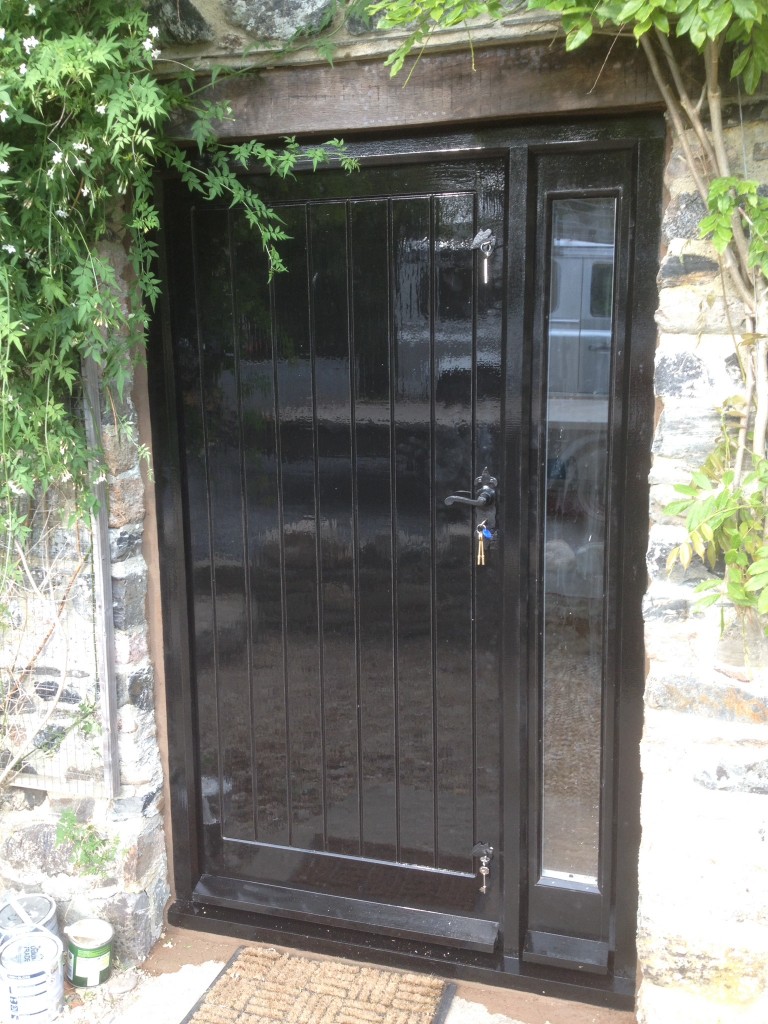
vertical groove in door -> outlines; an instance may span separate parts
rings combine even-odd
[[[430,578],[429,591],[432,738],[433,866],[438,867],[439,851],[438,719],[437,708],[437,542],[436,490],[436,422],[435,389],[436,368],[435,361],[435,337],[437,285],[436,281],[437,267],[435,256],[436,234],[436,200],[433,194],[429,200],[429,266],[428,270],[429,292],[428,308],[429,312],[429,417],[430,449],[429,459],[430,471],[429,494],[430,554]]]
[[[326,850],[328,846],[328,821],[326,731],[325,626],[323,598],[322,527],[322,511],[320,504],[319,429],[318,416],[316,349],[313,251],[310,212],[311,204],[304,205],[306,248],[306,270],[308,305],[308,321],[310,364],[313,451],[313,478],[314,500],[317,625],[317,651],[319,692],[320,755],[319,776],[321,790],[320,801],[322,824],[322,849]]]
[[[398,535],[395,412],[395,392],[397,377],[395,306],[396,288],[394,278],[394,232],[393,201],[387,199],[387,265],[389,269],[388,294],[389,414],[391,551],[392,632],[393,636],[392,663],[393,714],[394,724],[394,780],[396,833],[395,840],[396,861],[402,860],[401,795],[400,789],[401,767],[400,762],[399,639],[398,562],[399,564]]]
[[[192,215],[191,231],[193,244],[193,261],[195,316],[198,355],[200,416],[205,484],[205,501],[207,521],[208,556],[210,568],[210,581],[212,636],[211,646],[214,690],[215,694],[217,751],[221,752],[221,719],[219,703],[218,671],[219,657],[218,643],[217,612],[215,598],[215,556],[212,519],[212,493],[210,477],[208,425],[205,414],[206,405],[205,398],[204,348],[202,336],[202,321],[200,309],[199,269],[196,218]],[[221,755],[217,759],[217,779],[219,795],[223,794],[224,786]]]
[[[362,856],[363,850],[364,816],[364,785],[362,728],[363,722],[361,674],[361,627],[360,548],[358,490],[358,452],[357,441],[355,315],[353,269],[355,256],[352,236],[351,215],[351,202],[345,201],[345,210],[347,315],[347,339],[350,397],[350,446],[351,480],[352,544],[354,658],[356,705],[357,751],[358,851],[358,855]]]
[[[272,353],[273,395],[273,409],[275,432],[276,486],[278,511],[279,577],[280,593],[282,684],[284,709],[285,737],[285,805],[288,846],[293,842],[293,818],[290,759],[291,741],[290,714],[288,687],[288,658],[286,564],[285,537],[285,502],[283,490],[282,452],[279,380],[278,363],[279,351],[277,333],[278,329],[274,278],[269,285],[270,323],[270,336]]]
[[[233,355],[237,432],[239,448],[241,525],[242,536],[245,631],[245,660],[248,691],[248,714],[250,749],[250,772],[243,773],[251,787],[251,805],[253,818],[252,837],[257,838],[258,817],[257,802],[258,785],[257,772],[258,766],[255,747],[253,678],[253,636],[250,559],[247,554],[250,550],[248,516],[248,497],[244,423],[242,395],[242,378],[240,354],[240,337],[238,329],[238,305],[235,269],[232,213],[227,213],[227,250],[229,258],[229,275],[233,285],[231,292],[231,308]]]

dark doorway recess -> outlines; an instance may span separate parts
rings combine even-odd
[[[281,252],[290,271],[269,281],[259,244],[238,213],[191,199],[173,179],[163,183],[166,307],[156,323],[150,359],[165,638],[176,899],[172,922],[621,1005],[634,991],[644,568],[663,126],[657,117],[592,124],[511,128],[355,144],[361,171],[304,173],[288,184],[252,178],[278,210],[291,237]]]

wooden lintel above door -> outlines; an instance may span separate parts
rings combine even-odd
[[[467,122],[586,113],[612,113],[661,108],[662,101],[643,57],[632,40],[596,39],[573,54],[565,54],[561,40],[549,44],[498,46],[475,50],[474,65],[468,50],[422,56],[406,87],[404,74],[393,79],[382,59],[324,65],[279,67],[222,81],[216,91],[232,105],[232,118],[217,127],[223,138],[376,130],[406,125],[414,127]],[[174,131],[184,136],[184,124],[176,124]]]

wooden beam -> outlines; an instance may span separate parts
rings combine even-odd
[[[632,41],[601,38],[568,55],[560,38],[549,44],[495,46],[474,51],[474,71],[469,50],[423,55],[406,85],[407,71],[392,80],[381,59],[325,65],[278,67],[235,76],[217,86],[216,95],[230,100],[235,120],[219,125],[223,138],[343,133],[362,131],[598,113],[617,113],[662,108],[661,99],[642,55]],[[174,134],[185,136],[184,125],[175,125]]]

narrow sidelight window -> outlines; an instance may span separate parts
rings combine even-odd
[[[609,398],[613,327],[613,298],[616,203],[613,197],[556,199],[552,202],[546,403],[546,502],[543,553],[543,792],[541,848],[542,875],[597,886],[599,869],[600,795],[606,546]]]

